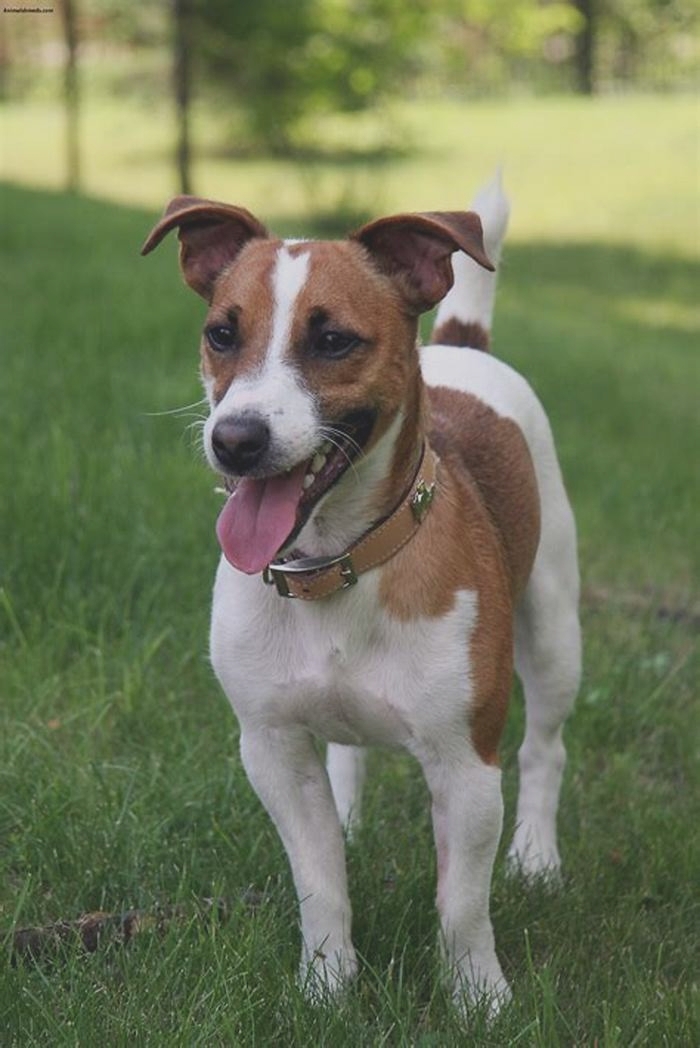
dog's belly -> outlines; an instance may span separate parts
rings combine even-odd
[[[376,572],[363,576],[357,586],[320,602],[287,601],[255,577],[241,575],[221,561],[214,593],[211,636],[211,655],[213,667],[243,727],[280,727],[302,725],[327,741],[359,745],[371,744],[412,749],[453,731],[467,738],[471,690],[469,644],[478,617],[474,593],[458,592],[454,607],[445,617],[401,622],[389,617],[379,602]]]

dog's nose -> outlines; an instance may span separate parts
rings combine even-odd
[[[257,415],[242,415],[238,417],[221,419],[215,426],[212,432],[212,447],[217,459],[224,469],[234,474],[243,475],[256,467],[262,460],[270,444],[270,429],[266,422]]]

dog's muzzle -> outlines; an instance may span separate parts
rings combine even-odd
[[[245,413],[239,416],[225,418],[216,423],[211,435],[211,444],[215,457],[225,472],[241,476],[248,474],[261,464],[270,447],[271,439],[270,427],[261,416],[251,413]]]

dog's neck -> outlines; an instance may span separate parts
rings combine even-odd
[[[339,555],[388,515],[401,503],[412,483],[420,460],[426,429],[426,397],[416,353],[416,365],[409,382],[404,400],[387,427],[370,451],[355,462],[321,502],[291,546],[296,556],[312,557]]]

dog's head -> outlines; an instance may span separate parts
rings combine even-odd
[[[271,237],[263,225],[245,209],[184,196],[174,198],[144,244],[144,255],[154,249],[170,230],[177,228],[180,241],[180,262],[185,280],[209,305],[201,342],[202,376],[211,409],[204,431],[205,452],[212,467],[237,486],[227,521],[227,557],[245,572],[258,572],[298,533],[356,459],[372,450],[403,410],[418,375],[416,344],[417,317],[444,297],[452,283],[451,254],[460,248],[488,270],[493,268],[484,251],[480,219],[473,211],[399,215],[371,222],[342,241],[283,241]]]

